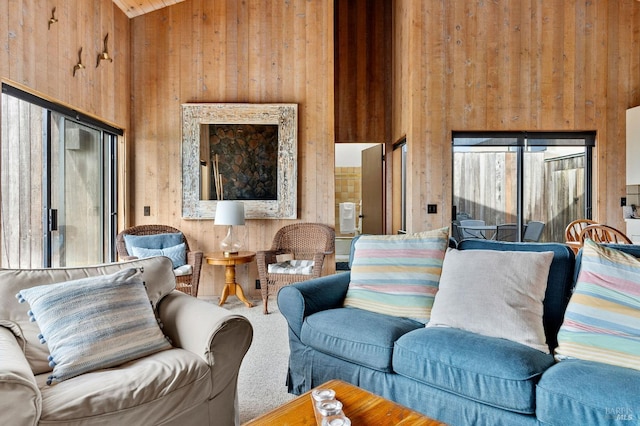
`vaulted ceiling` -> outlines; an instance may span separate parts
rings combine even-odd
[[[183,0],[113,0],[113,3],[117,5],[130,19],[140,15],[147,13],[178,3],[185,1]]]

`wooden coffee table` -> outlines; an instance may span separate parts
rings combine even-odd
[[[318,387],[331,388],[336,392],[336,399],[342,402],[345,415],[351,420],[352,426],[370,425],[383,426],[429,426],[444,425],[444,423],[432,419],[401,405],[339,380],[332,380]],[[309,391],[276,409],[244,424],[244,426],[270,426],[274,425],[287,426],[319,426],[314,413],[310,392]]]

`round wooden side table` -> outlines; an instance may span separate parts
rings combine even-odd
[[[256,252],[240,251],[239,253],[226,256],[222,251],[205,254],[205,257],[207,264],[225,266],[225,286],[222,293],[219,304],[221,307],[224,303],[229,295],[235,295],[249,308],[253,307],[253,304],[246,299],[242,288],[236,281],[235,277],[236,273],[235,269],[236,265],[249,263],[255,259]]]

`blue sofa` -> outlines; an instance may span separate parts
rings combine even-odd
[[[288,322],[290,349],[288,379],[289,393],[300,394],[330,379],[341,379],[451,425],[579,425],[640,424],[640,371],[593,362],[574,360],[555,362],[553,356],[512,341],[484,336],[453,328],[429,327],[410,319],[395,317],[343,306],[351,275],[346,272],[314,279],[283,288],[278,295],[278,307]],[[550,269],[544,304],[544,325],[547,342],[552,353],[557,344],[557,336],[579,267],[579,260],[566,245],[558,243],[515,243],[480,240],[464,240],[457,247],[461,250],[487,250],[552,251],[554,256]],[[640,246],[613,246],[639,257]]]

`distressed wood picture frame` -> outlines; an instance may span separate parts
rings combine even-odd
[[[201,148],[204,139],[208,138],[208,129],[210,124],[239,125],[277,125],[278,132],[277,163],[277,200],[241,200],[245,206],[245,219],[297,219],[297,104],[212,103],[190,103],[182,105],[182,188],[183,192],[182,217],[188,219],[214,219],[217,201],[213,200],[201,199],[201,189],[203,182],[201,171],[201,163],[202,157]]]

